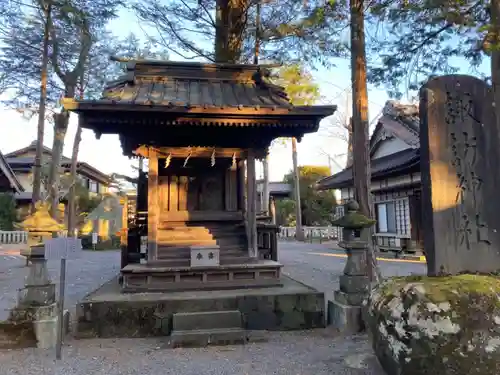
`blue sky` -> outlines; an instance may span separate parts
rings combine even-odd
[[[114,172],[134,175],[131,165],[137,163],[122,156],[120,144],[117,136],[103,135],[100,140],[95,139],[94,134],[90,131],[84,129],[80,149],[79,160],[87,162],[106,173]],[[338,156],[346,153],[346,143],[330,136],[332,126],[327,119],[322,122],[318,133],[305,136],[298,146],[298,159],[300,165],[329,165],[327,153],[336,160],[331,164],[334,173],[341,169],[337,164],[343,165],[345,161],[344,157]],[[326,69],[321,67],[312,73],[320,88],[326,102],[338,105],[340,111],[346,113],[346,89],[350,89],[350,69],[348,60],[334,59],[335,68]],[[24,119],[17,111],[0,109],[2,137],[0,137],[0,150],[5,153],[26,146],[36,138],[37,118],[29,120]],[[291,147],[278,145],[271,149],[270,158],[270,176],[272,180],[279,180],[292,168]],[[132,32],[139,36],[143,34],[134,15],[129,12],[123,11],[118,19],[109,26],[117,36],[125,36]],[[385,90],[369,87],[369,114],[372,122],[379,114],[388,97]],[[76,125],[76,117],[72,116],[64,147],[65,155],[70,156]],[[46,124],[44,144],[51,148],[53,135],[52,125]],[[464,74],[468,71],[468,63],[464,61]],[[261,175],[261,169],[258,165],[257,177]],[[182,60],[176,57],[171,56],[172,60]]]

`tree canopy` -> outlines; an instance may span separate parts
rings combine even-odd
[[[316,182],[320,179],[330,175],[330,171],[328,167],[320,166],[299,166],[299,177],[302,217],[303,225],[309,226],[318,225],[329,225],[333,219],[335,208],[337,204],[333,191],[319,191],[315,189]],[[276,201],[277,209],[277,223],[283,225],[294,225],[295,221],[295,202],[290,199],[285,199]],[[291,170],[284,178],[285,183],[293,184],[293,173]]]
[[[256,31],[256,9],[257,1],[251,0],[173,0],[168,2],[157,0],[136,0],[132,6],[141,21],[145,23],[151,31],[149,37],[171,53],[187,59],[203,59],[209,61],[251,62],[254,55]],[[340,40],[346,23],[345,13],[340,11],[340,2],[328,0],[268,0],[262,1],[259,34],[260,46],[260,61],[267,61],[293,63],[302,62],[309,64],[318,62],[327,64],[331,56],[343,56],[346,52],[346,45]],[[221,53],[221,48],[228,50]]]
[[[368,78],[374,84],[385,87],[392,96],[401,97],[403,89],[416,90],[430,77],[441,74],[450,74],[464,69],[464,61],[478,75],[484,75],[477,70],[484,58],[490,53],[492,36],[490,24],[489,2],[478,0],[452,0],[424,1],[410,0],[402,2],[395,2],[391,0],[384,0],[374,3],[370,9],[372,20],[377,23],[375,35],[370,44],[371,66],[368,72]]]
[[[311,73],[301,64],[289,64],[291,65],[286,65],[278,69],[275,75],[273,82],[284,87],[287,94],[292,104],[297,105],[312,105],[319,99],[320,95],[319,85],[315,82]]]

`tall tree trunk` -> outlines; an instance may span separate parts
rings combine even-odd
[[[56,218],[57,212],[57,206],[59,202],[59,196],[60,192],[59,189],[61,173],[61,164],[63,153],[64,143],[69,123],[70,113],[64,109],[62,112],[54,115],[54,134],[52,152],[52,156],[49,174],[49,188],[50,194],[49,194],[51,206],[50,209],[50,213],[53,218]],[[65,98],[74,98],[76,90],[77,82],[72,83],[67,85],[65,92]]]
[[[500,0],[491,0],[490,6],[491,22],[491,30],[493,38],[493,47],[491,53],[491,76],[494,99],[496,116],[496,123],[497,131],[500,131]]]
[[[49,190],[50,213],[53,218],[57,218],[57,207],[59,202],[60,186],[61,165],[63,146],[64,148],[64,141],[67,130],[67,124],[68,120],[65,118],[70,116],[65,112],[54,115],[54,134],[52,150],[52,155],[49,173],[49,184],[48,182]]]
[[[292,139],[292,156],[293,166],[294,186],[294,190],[296,206],[296,238],[299,242],[304,240],[304,234],[302,224],[302,212],[300,194],[300,183],[298,163],[297,150],[297,141],[294,136]]]
[[[364,4],[363,0],[350,0],[351,52],[351,58],[353,106],[353,117],[352,121],[353,133],[353,174],[354,180],[355,196],[359,204],[361,212],[368,217],[372,217],[371,181],[371,175],[369,151],[369,139],[368,100],[366,70],[365,35],[364,28]],[[376,262],[376,258],[374,254],[374,248],[370,231],[365,231],[369,245],[369,255],[368,274],[371,280],[376,282],[379,278],[378,268]]]
[[[37,134],[36,153],[34,165],[34,169],[33,188],[31,210],[32,214],[34,212],[36,203],[41,199],[41,187],[42,165],[43,145],[46,105],[48,70],[50,33],[51,21],[51,10],[52,6],[50,1],[47,1],[44,10],[45,19],[43,45],[41,75],[41,80],[39,106]]]
[[[248,0],[216,0],[216,16],[215,39],[215,61],[218,63],[236,63],[240,60],[243,46],[243,35],[247,21],[247,11],[250,1]]]
[[[78,122],[77,128],[74,139],[73,145],[71,165],[71,185],[69,194],[68,205],[68,236],[75,236],[76,222],[76,194],[77,172],[78,159],[79,147],[81,141],[82,127],[80,126],[80,122]]]
[[[347,137],[347,153],[346,168],[351,167],[353,164],[353,134],[352,117],[348,119],[349,123],[347,129],[348,134]]]

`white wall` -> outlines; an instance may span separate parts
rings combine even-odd
[[[376,159],[385,156],[410,148],[410,146],[398,138],[394,137],[380,141],[372,158],[372,159]]]

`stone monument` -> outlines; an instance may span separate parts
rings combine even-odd
[[[28,242],[30,246],[27,256],[31,261],[24,288],[20,290],[17,306],[11,310],[10,320],[13,324],[21,322],[31,323],[34,336],[39,348],[51,348],[56,346],[58,324],[55,285],[50,280],[47,268],[43,241],[47,238],[51,238],[53,233],[64,229],[64,225],[60,224],[49,215],[48,205],[38,202],[34,213],[27,218],[18,226],[28,232]]]
[[[340,289],[335,291],[334,300],[328,302],[328,322],[344,333],[356,333],[363,330],[362,307],[363,300],[368,297],[370,281],[368,273],[368,265],[367,261],[368,243],[362,239],[361,232],[372,226],[375,222],[375,220],[370,219],[359,213],[359,206],[357,202],[351,201],[345,205],[346,214],[332,223],[335,226],[341,227],[343,232],[343,240],[338,245],[346,250],[347,259],[343,274],[339,279]]]
[[[500,278],[496,272],[500,269],[500,234],[499,229],[500,196],[497,191],[500,184],[500,130],[496,125],[492,88],[480,80],[471,76],[451,75],[431,79],[421,90],[420,117],[421,167],[424,247],[427,256],[428,276],[415,276],[387,279],[372,291],[368,300],[367,319],[375,352],[387,375],[469,374],[500,375]]]
[[[500,131],[496,124],[492,90],[485,82],[471,76],[451,75],[432,79],[421,89],[420,122],[422,204],[424,247],[426,252],[429,275],[456,274],[465,272],[476,273],[488,273],[500,270],[500,196],[498,188],[500,184]]]

